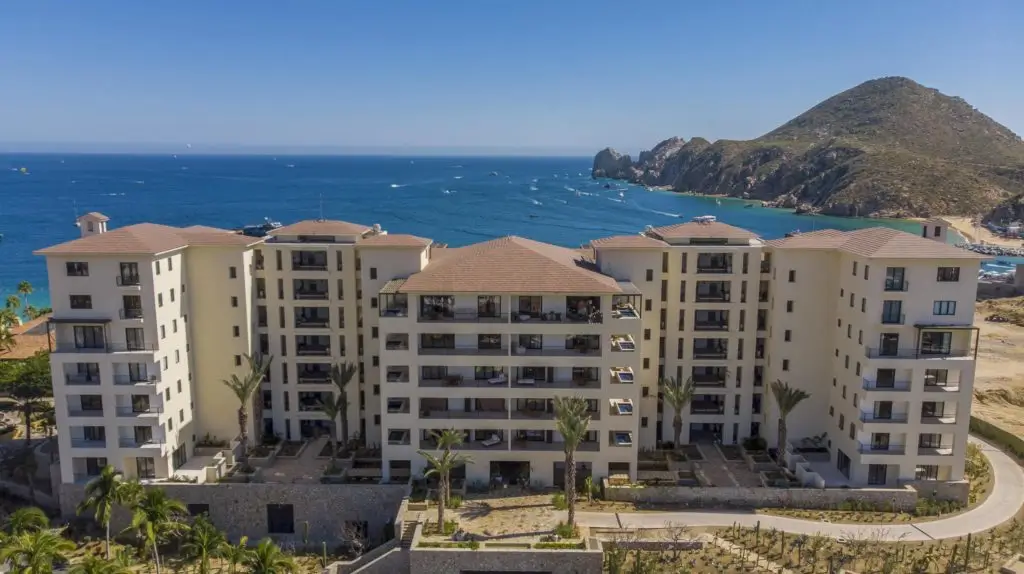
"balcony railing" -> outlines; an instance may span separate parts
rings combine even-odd
[[[917,453],[920,456],[951,456],[954,454],[952,445],[940,445],[938,446],[918,446]]]
[[[421,312],[418,317],[418,322],[446,322],[491,323],[506,323],[510,320],[508,313],[492,312],[487,312],[483,313],[475,311],[456,310],[444,310],[435,312]]]
[[[298,356],[325,356],[330,355],[331,351],[330,346],[326,345],[312,345],[308,344],[306,345],[298,345],[296,348],[296,352]]]
[[[162,407],[154,405],[151,405],[147,407],[123,406],[116,407],[116,415],[121,416],[135,417],[142,416],[153,415],[162,413]]]
[[[511,418],[515,420],[553,420],[555,416],[554,412],[550,412],[542,409],[525,409],[521,410],[513,410],[511,413]]]
[[[95,439],[75,438],[71,438],[71,446],[74,448],[106,448],[106,439]]]
[[[321,384],[330,382],[330,375],[328,372],[316,371],[305,372],[299,371],[297,374],[298,384]]]
[[[511,446],[511,450],[516,451],[550,451],[561,452],[566,448],[563,442],[550,442],[530,440],[513,440]],[[581,441],[576,450],[578,452],[596,452],[600,451],[600,443],[597,441]]]
[[[862,389],[873,391],[907,391],[910,389],[911,385],[910,381],[896,381],[892,380],[886,381],[880,381],[864,377]]]
[[[882,324],[893,325],[901,325],[905,323],[905,314],[886,313],[881,315],[880,321]]]
[[[294,299],[299,300],[327,300],[329,297],[329,291],[305,290],[296,290],[293,295]]]
[[[727,359],[728,355],[728,350],[702,349],[698,349],[694,348],[692,352],[694,359]]]
[[[329,317],[295,317],[295,324],[297,328],[324,328],[329,326]]]
[[[903,292],[908,291],[909,287],[909,282],[886,278],[884,285],[884,291],[891,292]]]
[[[886,415],[875,413],[861,413],[860,418],[861,421],[867,423],[905,423],[908,421],[908,417],[906,413],[893,413]]]
[[[141,285],[141,280],[139,275],[119,275],[115,277],[115,281],[117,286],[126,287],[137,287]]]
[[[959,382],[956,383],[948,383],[944,385],[930,384],[925,383],[924,390],[926,392],[951,393],[960,392]]]
[[[393,340],[389,340],[385,342],[385,346],[386,350],[409,350],[409,341]]]
[[[599,348],[564,348],[558,347],[532,348],[520,346],[515,348],[515,354],[525,356],[571,357],[572,356],[597,357],[602,356],[602,350]]]
[[[937,413],[928,415],[922,414],[920,421],[923,424],[952,425],[957,423],[957,418],[955,414],[948,414]]]
[[[160,381],[159,376],[155,375],[147,376],[145,373],[137,375],[114,375],[114,385],[123,385],[127,386],[138,385],[150,385],[155,384]]]
[[[969,349],[934,349],[898,348],[880,348],[866,347],[865,351],[868,358],[930,359],[955,358],[969,357],[973,355],[973,350]]]
[[[486,410],[466,411],[421,409],[420,414],[420,419],[476,419],[499,420],[506,420],[510,417],[508,411],[504,409],[500,410]]]
[[[694,331],[726,331],[730,328],[728,322],[694,322]]]
[[[461,355],[478,356],[504,356],[509,354],[508,347],[488,348],[481,348],[475,347],[421,347],[417,350],[419,355],[438,355],[457,356]]]
[[[696,402],[691,404],[691,414],[718,414],[720,415],[725,413],[725,403],[704,403]]]
[[[126,437],[119,437],[119,446],[122,448],[136,448],[155,447],[159,447],[163,445],[163,441],[151,438],[151,439],[139,441],[134,438]]]
[[[727,383],[727,378],[723,375],[694,375],[692,378],[695,387],[701,388],[706,387],[725,387]]]
[[[143,310],[140,308],[121,308],[119,314],[120,320],[128,320],[143,319]]]
[[[696,267],[696,272],[700,274],[728,274],[733,272],[732,265],[702,265],[698,264]]]
[[[96,409],[86,409],[69,407],[68,411],[69,417],[103,417],[103,412],[104,412],[102,408]]]
[[[695,293],[695,302],[731,302],[731,292],[725,291],[727,292]]]
[[[72,386],[93,386],[101,384],[100,375],[98,374],[68,374],[65,376],[66,384]]]
[[[885,444],[864,444],[860,444],[858,449],[860,453],[864,454],[897,455],[905,454],[905,445]]]
[[[328,266],[326,262],[304,261],[292,261],[292,271],[328,271]]]

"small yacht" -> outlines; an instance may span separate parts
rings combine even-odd
[[[791,238],[797,236],[801,234],[801,230],[794,230],[786,233],[785,236],[787,238]]]
[[[243,226],[239,231],[244,235],[254,237],[265,237],[269,232],[282,227],[280,222],[270,220],[269,218],[265,218],[263,223]]]
[[[717,221],[717,217],[712,215],[703,215],[701,216],[697,216],[692,219],[693,222],[702,224],[706,224],[713,223]]]

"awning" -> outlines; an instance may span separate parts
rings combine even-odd
[[[379,292],[379,294],[396,294],[406,281],[406,278],[400,279],[394,279],[390,280],[383,286]]]

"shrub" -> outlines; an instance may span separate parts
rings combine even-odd
[[[568,510],[568,504],[567,499],[564,493],[557,493],[553,495],[551,500],[552,504],[556,510]]]
[[[480,548],[480,543],[476,541],[467,541],[465,542],[420,542],[418,547],[427,548],[462,548],[476,550]]]
[[[577,527],[563,522],[559,522],[554,529],[554,533],[561,538],[575,538],[579,536],[579,531]]]
[[[743,448],[748,451],[762,451],[766,450],[767,446],[766,440],[761,437],[747,437],[742,444]]]
[[[461,507],[463,503],[462,497],[457,495],[452,495],[449,500],[447,507],[451,509],[457,509]]]
[[[585,544],[581,542],[539,542],[533,545],[533,549],[570,549],[572,550],[585,549]]]
[[[455,533],[458,527],[458,523],[454,520],[446,520],[443,528],[442,532],[445,536],[449,536]]]

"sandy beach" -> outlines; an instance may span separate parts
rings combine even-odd
[[[953,228],[971,242],[976,243],[984,243],[998,246],[1020,248],[1024,243],[1020,240],[1007,239],[995,235],[986,228],[981,226],[974,226],[972,223],[972,218],[956,216],[943,216],[940,218],[950,222]]]

